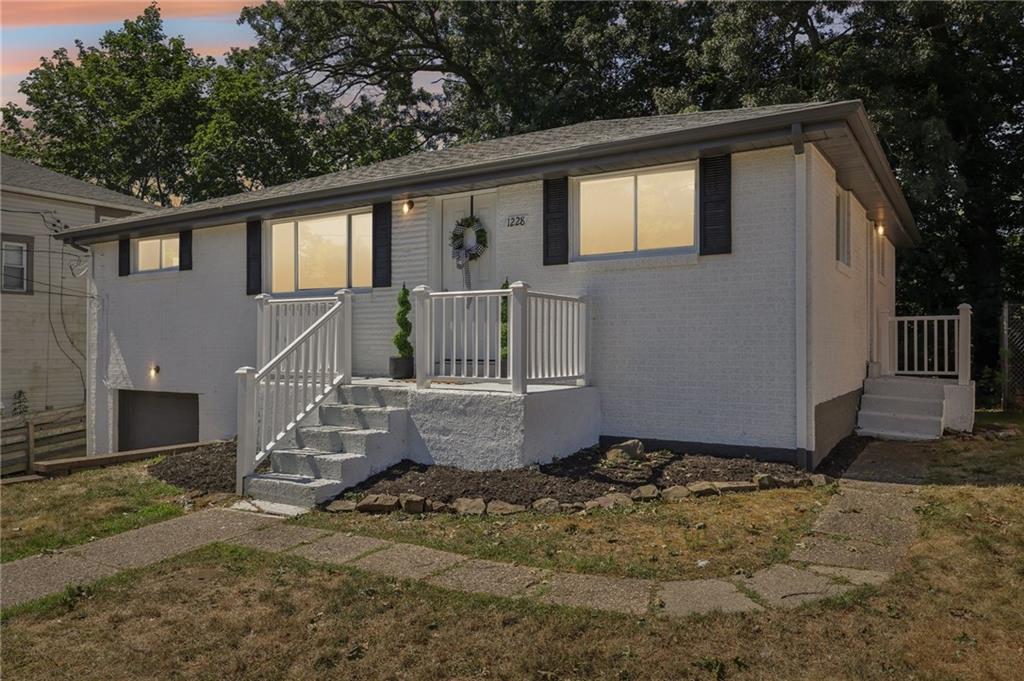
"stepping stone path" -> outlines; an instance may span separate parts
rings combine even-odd
[[[891,468],[882,442],[870,445],[839,484],[839,489],[786,563],[778,563],[745,577],[675,581],[659,581],[568,573],[470,558],[464,555],[413,545],[286,524],[278,518],[226,509],[205,510],[54,553],[13,561],[0,567],[0,607],[4,608],[60,591],[69,586],[102,578],[124,569],[145,566],[214,542],[226,542],[267,551],[291,554],[314,561],[349,566],[387,577],[418,580],[447,589],[511,598],[530,598],[544,603],[616,612],[637,616],[656,614],[678,617],[715,612],[749,612],[772,608],[792,608],[822,598],[833,597],[861,585],[878,585],[888,578],[916,535],[916,484],[924,479],[924,460],[910,468],[904,459]],[[483,499],[459,499],[453,505],[484,511]],[[627,495],[608,495],[609,505],[633,503]],[[394,497],[373,500],[383,506],[401,503]],[[553,511],[557,502],[547,499],[542,510]],[[401,502],[423,503],[419,498]]]

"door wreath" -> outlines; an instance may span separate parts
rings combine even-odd
[[[457,268],[462,271],[465,290],[471,290],[470,273],[468,263],[480,258],[487,248],[487,232],[478,216],[470,215],[457,221],[450,235],[450,244]]]

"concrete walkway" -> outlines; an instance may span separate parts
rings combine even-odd
[[[349,566],[388,577],[419,580],[447,589],[512,598],[525,597],[546,603],[639,615],[659,613],[674,617],[713,612],[742,612],[791,607],[844,592],[863,584],[878,584],[888,578],[916,535],[915,486],[904,481],[863,481],[866,466],[887,466],[884,443],[875,443],[864,452],[871,456],[845,480],[814,524],[811,534],[799,542],[788,563],[775,564],[748,577],[677,581],[658,581],[560,572],[470,558],[466,556],[420,546],[284,524],[277,518],[223,509],[202,511],[55,553],[18,560],[0,567],[0,608],[59,592],[70,585],[89,582],[128,568],[141,567],[218,541],[272,552],[292,554],[315,561]],[[923,470],[913,470],[908,478],[923,479]]]

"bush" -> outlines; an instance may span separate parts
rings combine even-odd
[[[404,282],[396,300],[398,304],[395,318],[398,328],[398,330],[393,338],[393,343],[400,357],[408,359],[413,357],[414,349],[409,339],[412,329],[412,324],[409,320],[409,314],[411,310],[410,293]]]

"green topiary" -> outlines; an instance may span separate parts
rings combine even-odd
[[[397,300],[396,322],[399,329],[393,337],[393,343],[398,352],[398,356],[408,359],[413,357],[414,353],[414,349],[409,340],[412,329],[412,324],[409,320],[409,314],[412,308],[410,301],[410,293],[404,282],[398,295]]]

